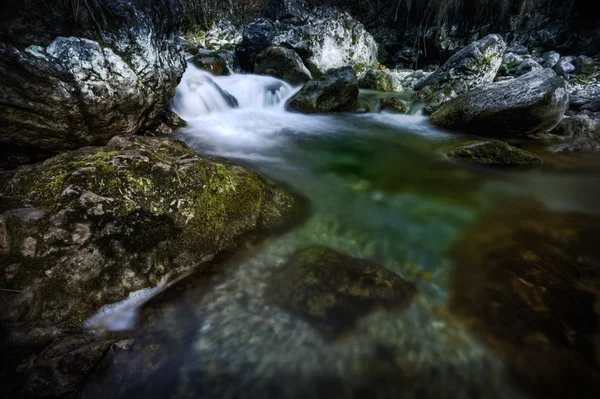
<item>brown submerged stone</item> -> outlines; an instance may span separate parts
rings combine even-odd
[[[276,271],[270,278],[266,294],[267,300],[287,311],[310,322],[328,339],[334,339],[348,330],[361,318],[378,308],[401,309],[409,305],[416,293],[415,286],[394,273],[371,261],[351,257],[324,247],[309,247],[296,253],[284,268]]]
[[[472,227],[454,248],[453,255],[456,264],[451,284],[450,309],[481,339],[503,358],[520,386],[535,397],[545,398],[550,397],[600,397],[600,369],[598,361],[598,294],[600,290],[600,217],[576,213],[554,213],[534,206],[520,204],[511,210],[498,213]]]

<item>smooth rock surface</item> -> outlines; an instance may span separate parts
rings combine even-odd
[[[301,59],[294,50],[276,46],[271,46],[264,50],[257,56],[254,71],[257,74],[268,75],[282,79],[293,85],[298,85],[306,82],[312,79],[312,75],[303,63]]]
[[[492,141],[478,142],[465,144],[451,150],[446,154],[451,158],[459,160],[491,165],[502,165],[506,166],[525,165],[540,164],[544,161],[535,154],[520,149],[498,140]]]
[[[558,76],[550,69],[541,69],[526,74],[518,78],[507,81],[494,83],[479,87],[469,92],[465,93],[441,106],[436,112],[431,115],[430,122],[438,126],[453,130],[457,130],[482,136],[504,138],[524,135],[551,130],[560,122],[568,106],[569,98],[564,79]]]

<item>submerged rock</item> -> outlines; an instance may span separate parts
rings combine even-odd
[[[270,75],[284,80],[294,85],[298,85],[306,82],[312,79],[311,73],[304,65],[301,59],[294,50],[276,46],[271,46],[264,50],[257,56],[254,71],[257,74]]]
[[[323,247],[312,247],[300,251],[281,269],[276,271],[269,279],[266,295],[268,301],[275,304],[297,316],[307,320],[328,338],[335,338],[351,328],[361,318],[378,308],[395,309],[403,309],[409,305],[416,293],[414,285],[376,263],[351,257]]]
[[[357,80],[351,67],[344,67],[328,71],[324,76],[310,81],[287,102],[286,107],[293,110],[305,113],[321,113],[347,111],[353,110],[356,106],[359,92]]]
[[[73,20],[70,2],[50,2],[38,0],[28,0],[21,3],[16,12],[3,16],[3,25],[10,34],[0,34],[0,159],[18,152],[36,152],[53,153],[88,145],[103,145],[114,135],[133,134],[151,125],[168,103],[183,72],[185,63],[178,39],[180,21],[178,1],[164,0],[158,8],[147,2],[126,2],[122,0],[103,0],[101,9],[77,5],[76,21]]]
[[[199,265],[218,254],[236,247],[246,240],[280,227],[294,216],[299,206],[294,197],[257,175],[239,166],[210,161],[197,155],[180,141],[168,139],[117,136],[106,147],[86,148],[54,157],[41,164],[20,168],[7,185],[8,192],[19,199],[20,208],[0,214],[0,273],[11,278],[0,279],[0,288],[17,291],[21,294],[2,292],[0,322],[34,321],[44,326],[80,324],[105,305],[121,301],[134,291],[156,286],[166,279]]]
[[[485,164],[496,165],[504,165],[508,166],[515,165],[523,165],[540,164],[544,161],[535,154],[520,149],[498,140],[492,141],[477,142],[459,146],[446,154],[451,158]]]
[[[451,282],[450,309],[477,336],[503,359],[519,384],[534,397],[577,397],[594,398],[600,396],[600,369],[598,365],[598,329],[600,322],[598,311],[598,294],[600,290],[600,251],[597,244],[600,222],[597,215],[552,212],[537,205],[520,201],[514,204],[505,204],[501,210],[475,224],[456,245],[452,251],[455,265]]]
[[[550,69],[541,69],[526,74],[518,78],[507,81],[494,83],[479,87],[456,98],[442,105],[436,112],[431,115],[430,122],[436,125],[453,130],[458,130],[482,136],[505,138],[552,130],[561,120],[568,106],[569,98],[564,79],[558,76]]]
[[[426,79],[418,84],[415,89],[418,90],[417,98],[424,101],[432,111],[449,100],[476,87],[493,81],[502,62],[502,57],[506,47],[506,43],[499,35],[493,34],[471,44],[452,56],[445,64]]]

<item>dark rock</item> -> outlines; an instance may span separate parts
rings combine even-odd
[[[222,76],[229,75],[228,65],[226,61],[215,53],[203,54],[205,53],[199,53],[190,59],[191,63],[197,67],[210,73],[217,76]]]
[[[506,52],[508,53],[512,53],[522,55],[526,55],[530,52],[529,51],[527,47],[519,43],[513,43],[507,47]]]
[[[393,76],[387,69],[385,70],[371,68],[360,78],[358,83],[360,88],[373,90],[384,91],[394,91],[398,90],[397,84]]]
[[[306,0],[270,0],[265,11],[267,17],[276,21],[282,21],[296,23],[300,23],[304,21],[308,13],[310,6]]]
[[[455,266],[452,273],[449,309],[480,339],[504,360],[517,383],[533,397],[577,397],[594,398],[600,396],[600,371],[597,354],[597,334],[600,323],[597,306],[600,289],[600,248],[597,244],[600,222],[597,215],[577,213],[557,213],[520,199],[513,203],[504,204],[501,209],[472,226],[451,251]]]
[[[574,72],[576,68],[575,67],[572,63],[573,57],[562,57],[558,62],[553,68],[557,75],[563,77],[567,77],[572,73]]]
[[[127,3],[121,0],[103,0],[101,9],[80,8],[77,20],[73,22],[72,11],[60,7],[70,7],[71,2],[50,2],[38,0],[28,0],[20,3],[18,11],[3,15],[0,51],[0,158],[5,158],[18,150],[51,153],[89,145],[103,145],[114,135],[133,134],[151,125],[170,100],[184,69],[184,60],[178,39],[180,21],[178,1],[164,0],[158,8],[147,2]],[[12,31],[16,36],[4,34]],[[10,153],[3,151],[10,146]]]
[[[380,110],[386,110],[404,114],[409,113],[410,109],[410,105],[405,101],[397,97],[385,97],[380,99]]]
[[[520,149],[498,140],[492,141],[478,142],[462,145],[446,153],[450,158],[484,164],[509,166],[520,165],[527,165],[540,164],[544,161],[535,154]]]
[[[254,72],[254,67],[258,54],[268,47],[272,46],[274,43],[274,39],[278,31],[274,23],[266,19],[258,19],[247,25],[242,32],[242,38],[237,53],[242,69],[250,72]]]
[[[502,62],[502,56],[506,47],[504,40],[498,35],[489,35],[482,39],[472,43],[454,55],[440,68],[417,86],[417,98],[426,102],[431,110],[435,109],[445,102],[476,87],[493,81]]]
[[[284,80],[293,85],[297,85],[308,82],[312,77],[311,73],[304,65],[301,59],[294,50],[276,46],[271,46],[264,50],[257,56],[254,71],[257,74],[270,75]]]
[[[575,68],[574,73],[578,75],[587,76],[591,76],[595,71],[595,64],[593,60],[589,57],[582,55],[573,59],[572,64]]]
[[[540,56],[543,60],[542,66],[545,68],[554,68],[560,59],[560,55],[558,52],[554,51],[549,51],[544,53]]]
[[[600,98],[597,98],[592,100],[581,106],[581,109],[593,112],[600,112]]]
[[[0,288],[18,291],[2,299],[1,321],[36,321],[42,325],[54,326],[80,324],[105,305],[121,301],[134,291],[159,285],[164,280],[199,265],[224,251],[233,249],[246,240],[280,227],[296,213],[298,203],[294,198],[273,184],[239,166],[214,162],[200,157],[179,141],[161,138],[117,136],[106,147],[81,149],[52,158],[41,164],[20,168],[7,184],[8,192],[30,207],[11,210],[0,215],[0,275],[11,277],[0,280]]]
[[[515,72],[515,76],[520,76],[530,72],[533,71],[537,70],[542,69],[542,66],[536,61],[530,58],[524,60],[520,63]]]
[[[600,150],[600,121],[595,120],[583,114],[572,116],[565,116],[562,120],[550,133],[564,139],[563,143],[553,145],[549,149],[554,152],[595,151]]]
[[[286,107],[293,110],[305,113],[324,113],[331,112],[350,111],[356,106],[359,92],[357,80],[351,67],[343,67],[328,71],[325,75],[320,78],[310,81],[287,102]]]
[[[568,106],[569,96],[566,90],[566,82],[555,74],[551,69],[541,69],[526,74],[518,78],[503,82],[499,82],[479,87],[456,98],[442,105],[430,118],[430,123],[453,130],[458,130],[483,136],[505,138],[552,130],[561,120]]]
[[[269,279],[267,290],[265,294],[268,301],[277,305],[289,312],[310,322],[328,338],[335,338],[351,328],[361,318],[378,308],[395,309],[402,309],[408,306],[416,293],[414,285],[376,263],[351,257],[323,247],[312,247],[300,251],[281,269],[274,272]]]

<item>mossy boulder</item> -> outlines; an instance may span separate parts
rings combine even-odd
[[[224,76],[229,75],[228,65],[225,59],[219,56],[217,52],[199,52],[190,59],[190,62],[197,67],[210,73],[216,76]]]
[[[305,113],[320,113],[352,111],[358,106],[358,100],[359,90],[356,77],[351,67],[343,67],[335,69],[329,70],[326,74],[319,78],[310,81],[303,86],[301,90],[292,96],[285,106],[289,109]]]
[[[397,97],[384,97],[380,99],[380,110],[386,110],[398,113],[406,114],[410,112],[410,104],[407,102]]]
[[[459,160],[468,161],[484,164],[495,165],[503,165],[507,166],[540,164],[543,162],[541,158],[534,154],[510,145],[502,141],[494,140],[490,141],[477,142],[461,145],[447,152],[448,157]]]
[[[555,212],[521,198],[513,203],[505,203],[501,209],[475,223],[456,244],[451,252],[455,265],[452,273],[449,309],[480,339],[503,360],[519,385],[535,398],[600,397],[600,369],[598,365],[598,329],[600,322],[598,311],[598,293],[600,289],[600,249],[597,239],[600,235],[600,220],[597,215],[572,212]]]
[[[352,257],[324,247],[309,247],[296,253],[288,263],[269,278],[266,296],[268,301],[295,315],[308,321],[328,339],[333,339],[350,329],[361,318],[378,308],[395,309],[403,309],[409,305],[416,293],[414,285],[392,272],[373,262]]]
[[[360,88],[381,91],[394,91],[398,90],[398,84],[396,80],[389,70],[385,70],[370,68],[364,74],[359,80],[358,84]]]
[[[0,258],[1,288],[19,292],[3,291],[0,320],[13,322],[27,320],[49,325],[80,324],[103,306],[124,299],[133,291],[155,286],[168,277],[182,273],[252,238],[281,227],[295,215],[298,209],[298,200],[274,184],[239,166],[202,158],[180,141],[162,138],[116,136],[104,147],[90,147],[62,154],[39,164],[20,168],[6,185],[7,197],[18,198],[18,208],[0,214]]]

